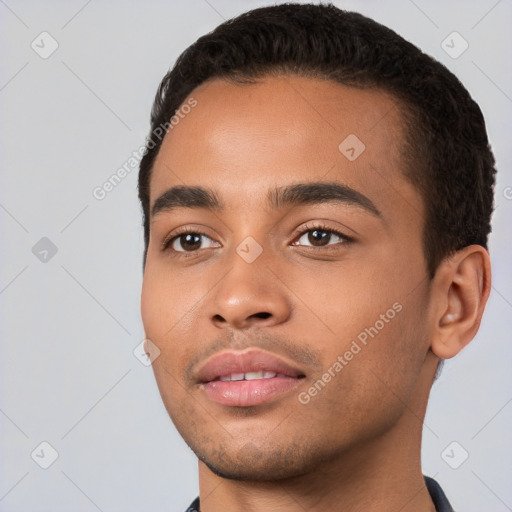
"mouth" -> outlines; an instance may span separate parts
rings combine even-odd
[[[255,371],[243,373],[234,373],[227,375],[223,375],[218,378],[213,380],[219,380],[225,382],[246,380],[247,381],[251,380],[266,379],[278,377],[287,377],[287,375],[279,374],[275,372],[271,371],[266,371],[258,370],[260,371]]]
[[[289,364],[282,359],[269,353],[253,349],[249,349],[242,352],[231,351],[216,355],[207,361],[200,369],[197,375],[197,383],[208,399],[219,404],[234,407],[247,407],[261,404],[296,388],[305,377],[305,373],[300,369]]]

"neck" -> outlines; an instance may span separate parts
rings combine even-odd
[[[423,422],[431,384],[438,360],[429,352],[413,395],[398,422],[382,435],[354,446],[318,467],[313,471],[290,479],[266,482],[236,481],[222,478],[214,474],[203,462],[199,461],[200,512],[295,512],[300,509],[315,512],[330,510],[345,511],[386,512],[435,512],[435,508],[424,482],[421,467],[421,438]]]

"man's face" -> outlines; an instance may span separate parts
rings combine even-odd
[[[262,80],[256,85],[234,85],[218,79],[202,85],[192,92],[197,104],[166,136],[152,171],[150,206],[171,187],[201,187],[213,191],[220,205],[215,209],[207,208],[202,194],[174,195],[173,208],[162,208],[151,218],[150,237],[143,285],[141,310],[146,335],[161,351],[152,365],[165,406],[181,435],[202,461],[219,474],[232,478],[271,479],[299,475],[394,427],[408,406],[429,348],[429,285],[422,245],[424,209],[419,193],[403,177],[401,116],[392,99],[381,91],[362,91],[326,81],[287,76]],[[338,190],[321,188],[321,184],[339,185]]]

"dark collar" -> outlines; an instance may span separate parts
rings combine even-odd
[[[447,498],[439,484],[433,479],[429,477],[424,476],[425,483],[432,499],[436,507],[436,512],[454,512],[454,510],[450,504]]]
[[[436,512],[454,512],[447,498],[439,484],[433,479],[429,477],[424,476],[425,483],[433,502],[436,507]],[[185,512],[199,512],[199,496],[189,507]]]

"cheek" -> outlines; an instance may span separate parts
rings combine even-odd
[[[205,295],[203,287],[198,285],[200,278],[190,279],[169,271],[167,266],[150,261],[148,257],[141,293],[141,314],[145,335],[149,339],[157,346],[160,351],[159,357],[153,362],[153,367],[158,384],[161,389],[171,389],[173,394],[180,391],[178,381],[182,382],[184,369],[193,357],[196,344],[195,336],[190,336],[195,332],[197,324],[197,315]],[[189,285],[192,280],[197,285]]]
[[[153,361],[152,367],[162,400],[171,418],[175,421],[176,411],[180,409],[184,401],[183,386],[178,384],[182,380],[183,370],[186,363],[182,351],[186,344],[179,342],[179,319],[185,315],[179,299],[180,293],[180,286],[170,286],[168,277],[163,278],[162,274],[157,274],[155,268],[147,265],[141,292],[141,314],[146,338],[150,339],[158,348],[160,352],[159,356]]]
[[[329,281],[337,286],[329,285],[310,293],[306,301],[312,310],[316,305],[316,311],[331,331],[330,340],[323,340],[323,359],[324,371],[330,370],[337,376],[333,380],[332,392],[336,387],[343,399],[340,403],[354,403],[361,409],[361,404],[376,404],[382,414],[381,404],[394,409],[403,407],[403,403],[394,395],[401,396],[406,403],[414,387],[428,349],[427,322],[424,312],[428,304],[427,284],[419,267],[390,265],[369,266],[341,273],[337,279],[333,273]],[[326,393],[325,398],[331,404],[336,401]],[[314,339],[314,328],[310,327],[310,338]],[[357,407],[352,413],[358,414]]]
[[[364,333],[364,337],[348,336],[338,341],[337,347],[330,346],[326,351],[325,360],[324,375],[315,375],[310,384],[320,390],[303,409],[311,419],[311,428],[315,428],[314,424],[321,421],[328,430],[325,435],[335,438],[360,439],[371,437],[386,431],[394,425],[406,410],[416,387],[424,357],[422,348],[421,329],[410,316],[410,312],[405,306],[398,314],[382,327],[380,323],[372,328],[358,329]],[[331,380],[323,388],[317,384],[319,378],[325,381],[326,377]],[[329,369],[335,376],[329,378]],[[359,331],[354,326],[354,332]]]
[[[166,407],[170,398],[168,390],[172,390],[171,396],[176,390],[176,379],[181,380],[183,355],[178,350],[185,345],[179,342],[179,319],[185,314],[180,307],[179,294],[179,287],[169,285],[169,280],[153,271],[153,267],[147,266],[142,287],[141,298],[141,314],[145,335],[153,343],[157,346],[160,352],[158,357],[154,360],[152,366],[159,389]]]
[[[194,310],[194,306],[201,296],[197,286],[188,286],[181,276],[171,273],[166,265],[151,262],[149,256],[142,286],[141,299],[141,314],[146,336],[157,344],[166,342],[174,337],[176,333],[183,329],[183,325]]]
[[[329,328],[333,349],[342,350],[345,344],[359,336],[364,339],[366,330],[373,329],[377,322],[377,331],[387,331],[389,323],[393,321],[397,314],[396,309],[400,305],[393,307],[404,296],[399,280],[393,279],[387,271],[380,266],[367,263],[359,264],[355,261],[351,262],[340,269],[329,269],[329,273],[304,275],[294,281],[294,290],[315,317],[308,313],[313,321],[309,328],[322,327],[322,323]]]

